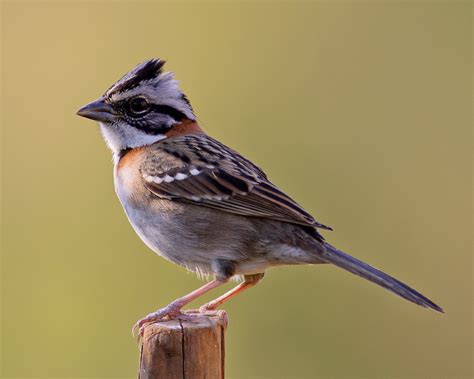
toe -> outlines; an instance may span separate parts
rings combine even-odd
[[[217,308],[216,306],[211,303],[207,303],[199,308],[199,312],[202,313],[206,313],[211,311],[215,311]]]
[[[144,329],[147,324],[159,321],[165,318],[170,319],[170,320],[178,317],[182,315],[181,310],[177,308],[172,306],[168,306],[157,311],[149,314],[145,317],[139,320],[133,325],[132,330],[132,334],[135,338],[135,333],[138,331],[139,336],[143,336]]]

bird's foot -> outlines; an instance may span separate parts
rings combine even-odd
[[[177,319],[187,320],[190,316],[181,312],[181,307],[176,305],[172,303],[167,306],[149,314],[135,323],[132,328],[132,334],[134,338],[138,330],[138,337],[143,337],[144,329],[148,324],[164,320],[168,320]]]
[[[219,303],[215,303],[211,301],[212,302],[207,303],[203,305],[199,308],[199,312],[205,314],[213,313],[216,314],[217,312],[217,308],[218,308],[220,304]]]

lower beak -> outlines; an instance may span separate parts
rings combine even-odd
[[[114,121],[117,115],[112,107],[108,104],[102,99],[98,100],[90,103],[79,109],[76,114],[83,117],[102,122],[110,122]]]

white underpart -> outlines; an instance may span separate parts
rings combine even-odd
[[[148,134],[123,122],[116,124],[110,125],[102,123],[99,123],[101,132],[108,146],[114,154],[114,159],[116,159],[119,152],[127,148],[134,148],[149,145],[166,138],[166,136],[161,134],[154,135]]]

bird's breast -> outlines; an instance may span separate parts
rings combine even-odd
[[[160,199],[151,199],[150,195],[141,180],[139,171],[132,167],[123,166],[115,170],[115,187],[116,193],[121,203],[130,223],[143,242],[155,252],[174,262],[170,248],[169,238],[172,227],[172,223],[169,212],[166,211],[166,204],[161,204]]]

